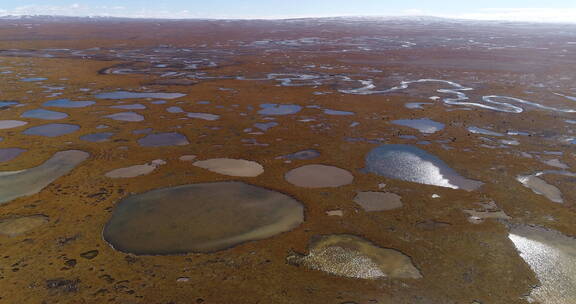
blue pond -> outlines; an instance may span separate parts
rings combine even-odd
[[[265,115],[288,115],[297,113],[301,111],[302,107],[298,105],[288,104],[261,104],[260,107],[262,108],[258,113],[258,114]]]
[[[119,105],[111,106],[111,108],[122,109],[133,110],[137,110],[146,109],[146,106],[145,106],[141,104],[127,104],[125,105]]]
[[[354,112],[344,111],[335,110],[329,109],[324,109],[323,112],[328,115],[345,116],[352,115],[356,114]]]
[[[12,101],[0,101],[0,108],[4,107],[8,107],[19,104],[18,102]]]
[[[29,78],[24,78],[19,81],[26,82],[38,82],[47,80],[47,78],[39,77],[33,77]]]
[[[396,179],[423,184],[432,185],[456,189],[463,189],[469,191],[479,188],[483,183],[462,177],[439,158],[423,150],[411,145],[391,144],[379,146],[370,151],[365,158],[366,164],[366,171],[389,178]]]
[[[24,131],[23,134],[30,135],[34,135],[50,137],[55,137],[71,133],[76,131],[80,129],[80,127],[76,125],[68,124],[48,124],[32,127]]]
[[[181,107],[175,106],[171,106],[171,107],[166,108],[167,112],[172,113],[183,113],[184,111]]]
[[[152,133],[153,129],[151,128],[147,128],[143,129],[140,129],[132,131],[132,134],[148,134]]]
[[[68,114],[60,112],[53,111],[41,109],[33,109],[35,110],[31,110],[24,112],[21,116],[21,117],[26,118],[33,118],[49,120],[56,120],[63,119],[69,116],[68,115]]]
[[[80,137],[81,140],[92,142],[103,142],[108,141],[109,138],[115,134],[111,132],[101,132],[103,133],[98,133],[88,134]]]
[[[43,106],[47,107],[51,107],[72,108],[80,108],[90,106],[96,103],[93,101],[72,101],[69,99],[56,99],[58,100],[53,100],[45,102]]]
[[[300,151],[290,154],[282,156],[284,158],[292,160],[307,160],[314,159],[320,156],[320,152],[314,149],[307,149],[309,150],[304,150]]]
[[[275,127],[279,125],[277,122],[269,122],[267,123],[256,123],[255,122],[254,127],[259,129],[262,131],[266,131],[271,128]]]

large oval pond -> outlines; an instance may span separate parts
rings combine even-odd
[[[51,137],[56,137],[72,133],[80,129],[80,126],[76,125],[68,124],[61,124],[55,123],[53,124],[48,124],[32,127],[24,131],[23,134],[29,135],[33,135]]]
[[[264,239],[292,229],[300,225],[304,218],[304,209],[301,203],[287,195],[274,191],[240,182],[217,182],[209,183],[193,184],[154,190],[125,198],[118,203],[103,231],[103,238],[119,251],[142,255],[162,255],[183,254],[193,252],[212,252],[222,250],[248,241]]]

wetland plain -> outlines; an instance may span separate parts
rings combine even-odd
[[[576,230],[576,25],[467,21],[433,18],[334,18],[271,20],[140,20],[113,18],[37,17],[0,20],[0,303],[256,303],[457,304],[517,303],[576,304],[576,279],[573,267]]]

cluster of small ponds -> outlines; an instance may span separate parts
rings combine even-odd
[[[569,106],[549,106],[540,101],[534,101],[521,97],[495,95],[471,96],[476,89],[451,80],[439,79],[420,79],[401,81],[397,86],[385,87],[379,84],[382,80],[378,69],[366,69],[370,73],[351,76],[339,73],[330,73],[331,69],[350,68],[346,66],[304,65],[298,68],[301,72],[268,73],[261,75],[222,75],[210,73],[210,69],[220,68],[228,64],[233,56],[238,55],[236,50],[208,49],[204,47],[195,49],[177,48],[163,46],[157,48],[136,50],[95,48],[87,50],[60,49],[56,50],[1,50],[0,54],[11,56],[38,56],[37,52],[52,57],[93,58],[99,60],[122,59],[125,63],[100,71],[104,74],[155,74],[163,80],[165,84],[194,83],[206,80],[224,79],[233,79],[247,81],[274,81],[280,86],[291,87],[295,86],[328,87],[328,91],[318,91],[317,94],[333,94],[337,92],[356,95],[397,94],[429,86],[427,90],[428,97],[434,101],[440,101],[447,106],[459,106],[469,108],[476,108],[509,113],[521,113],[534,108],[559,113],[576,113],[576,108]],[[146,93],[119,91],[96,94],[97,99],[113,99],[146,98],[169,99],[181,97],[180,93]],[[375,44],[371,47],[365,47],[366,52],[376,50],[382,41],[393,41],[398,37],[390,37],[383,40],[379,38],[366,39],[365,42]],[[573,102],[576,97],[565,93],[553,92],[546,98]],[[19,80],[23,82],[46,82],[46,77],[26,77]],[[257,49],[278,46],[277,44],[263,43],[245,45]],[[417,109],[430,103],[412,102],[405,105],[411,109]],[[325,41],[322,39],[314,38],[309,41]],[[334,111],[335,115],[348,115]],[[447,39],[453,42],[453,36]],[[400,45],[406,45],[404,40]],[[327,115],[332,110],[326,110]]]
[[[471,190],[477,188],[477,183],[456,176],[444,163],[416,147],[396,145],[384,148],[368,155],[368,159],[377,159],[382,155],[386,155],[385,159],[392,159],[392,164],[406,164],[391,172],[382,172],[375,164],[367,165],[366,171],[389,177],[398,177],[406,180],[441,186]],[[176,132],[155,133],[150,129],[138,140],[138,144],[145,147],[153,147],[186,145],[190,143],[186,136]],[[65,123],[50,123],[27,128],[22,134],[52,137],[58,137],[78,131],[81,126]],[[116,91],[117,92],[100,93],[93,95],[97,99],[177,99],[186,96],[180,93],[151,93]],[[393,120],[389,123],[418,130],[421,134],[433,134],[444,130],[445,124],[426,118]],[[305,107],[295,104],[275,104],[263,103],[257,113],[272,121],[274,116],[294,115],[302,111]],[[68,113],[37,108],[22,113],[19,119],[63,120],[69,117]],[[43,107],[62,108],[83,108],[95,105],[96,101],[73,101],[69,99],[58,99],[45,102]],[[439,82],[448,84],[458,89],[449,92],[459,96],[458,104],[465,98],[462,91],[472,90],[453,82],[427,79],[411,82],[403,82],[401,86],[384,91],[406,89],[413,83]],[[473,134],[495,137],[530,135],[525,132],[509,131],[505,134],[475,126],[468,126],[467,131]],[[167,112],[173,114],[183,113],[190,118],[196,118],[210,121],[219,119],[220,115],[209,113],[185,112],[180,106],[168,106]],[[140,122],[145,120],[145,116],[136,112],[119,112],[103,116],[103,118],[128,122]],[[114,132],[101,132],[81,136],[79,139],[90,142],[103,142],[113,136]],[[537,193],[541,193],[542,183],[535,175],[528,178],[519,179],[526,186],[530,187]],[[0,161],[10,161],[25,150],[18,148],[8,148],[2,150]],[[28,124],[28,121],[18,120],[0,120],[0,129],[10,129],[22,127]],[[352,112],[322,108],[317,106],[306,106],[306,108],[319,109],[326,115],[349,116],[356,114]],[[299,174],[314,178],[312,172],[322,172],[321,166],[311,170],[304,168],[287,176],[288,181]],[[354,90],[348,93],[366,94],[382,93],[383,91],[374,90],[374,85],[367,82],[363,88]],[[146,106],[138,103],[109,106],[114,109],[135,110],[146,110]],[[279,125],[277,121],[254,123],[254,128],[264,132]],[[500,139],[498,143],[502,145],[519,145],[518,139]],[[491,138],[480,137],[487,143],[481,146],[490,147],[488,143],[495,142]],[[3,102],[2,106],[8,107],[20,104],[16,102]],[[399,138],[412,139],[418,138],[411,135],[403,135]],[[301,159],[304,155],[286,156],[288,158]],[[544,106],[535,106],[545,110],[559,110]],[[430,141],[418,141],[422,145],[428,145]],[[340,176],[336,172],[332,172],[334,180]],[[415,107],[409,106],[409,108],[418,108],[423,103],[417,103]],[[572,109],[561,111],[571,113]],[[350,126],[357,126],[357,121]],[[557,194],[553,201],[558,201]],[[204,104],[209,104],[209,102],[198,102]],[[252,132],[250,127],[247,131]]]

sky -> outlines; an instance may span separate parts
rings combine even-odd
[[[412,15],[485,20],[498,20],[552,22],[567,22],[576,23],[576,0],[484,0],[480,1],[454,0],[406,0],[398,1],[376,0],[0,0],[0,15],[53,15],[76,16],[103,16],[145,18],[220,18],[243,19],[271,19],[313,17],[356,16],[408,16]]]

